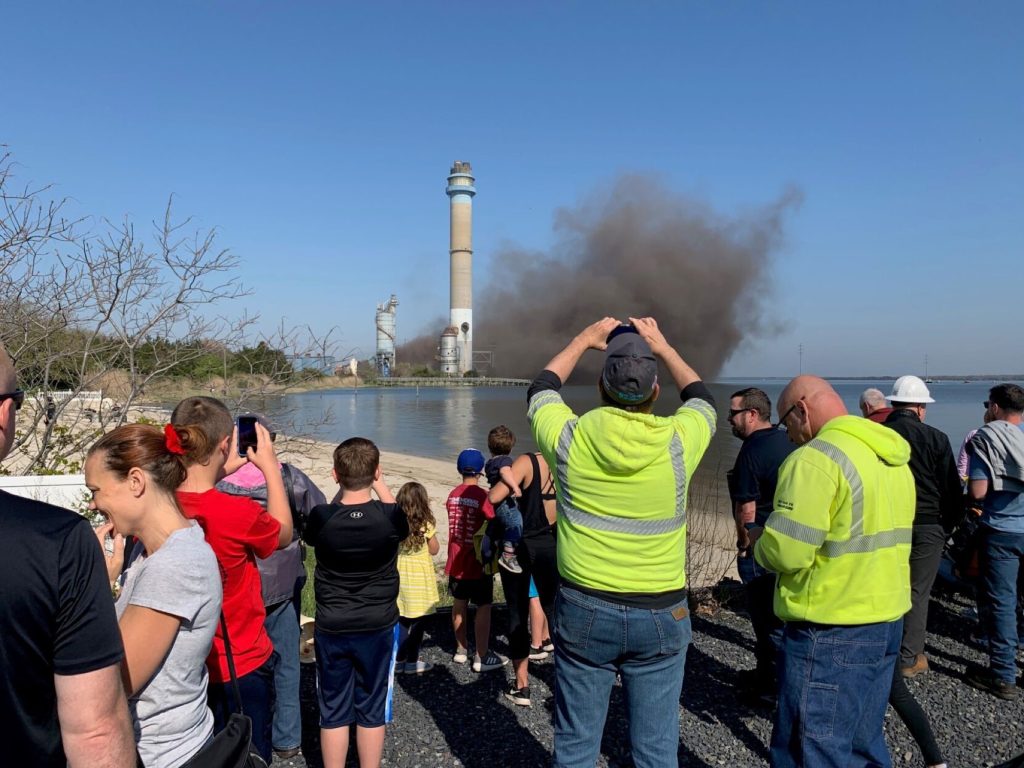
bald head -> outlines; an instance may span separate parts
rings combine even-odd
[[[791,440],[798,445],[807,442],[815,436],[827,422],[839,416],[847,415],[847,410],[841,398],[829,383],[820,377],[808,375],[795,377],[785,388],[779,398],[778,405],[780,416],[784,418],[784,425]]]

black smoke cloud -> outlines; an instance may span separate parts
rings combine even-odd
[[[705,379],[712,379],[744,340],[771,335],[782,327],[780,319],[767,316],[766,302],[771,293],[770,265],[783,242],[784,217],[801,204],[801,193],[792,189],[762,208],[737,216],[722,215],[698,200],[675,194],[657,179],[628,174],[574,208],[558,210],[555,217],[556,243],[549,254],[504,246],[494,257],[487,286],[475,292],[475,347],[493,351],[493,374],[531,377],[582,328],[608,314],[623,320],[630,316],[653,316],[669,341]],[[595,376],[602,358],[592,353],[584,357],[577,372],[584,376]],[[440,327],[425,335],[436,349]]]

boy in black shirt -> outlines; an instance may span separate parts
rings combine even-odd
[[[343,442],[335,449],[333,474],[342,489],[339,502],[313,508],[303,538],[315,551],[317,562],[315,573],[316,623],[315,636],[322,751],[324,768],[343,768],[349,745],[349,724],[356,723],[356,741],[361,767],[379,766],[383,750],[386,723],[390,721],[394,662],[397,645],[397,599],[399,588],[397,556],[400,543],[408,536],[408,520],[381,478],[378,449],[370,440],[356,437]]]

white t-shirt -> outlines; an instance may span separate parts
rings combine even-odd
[[[122,591],[115,606],[119,620],[129,604],[153,609],[181,618],[181,624],[168,655],[149,683],[130,700],[138,752],[147,768],[175,768],[192,756],[213,734],[213,716],[206,703],[208,677],[205,663],[220,615],[222,600],[221,578],[215,556],[198,524],[192,522],[190,526],[173,532],[154,554],[146,556],[140,542],[132,552],[133,560],[123,577]]]

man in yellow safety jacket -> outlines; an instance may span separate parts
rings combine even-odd
[[[610,693],[618,672],[627,691],[633,759],[638,768],[676,768],[679,737],[678,705],[690,632],[685,589],[686,492],[693,473],[717,427],[713,399],[706,386],[665,339],[652,318],[630,318],[631,326],[607,317],[584,330],[548,364],[529,389],[529,417],[533,434],[556,478],[558,521],[558,567],[562,579],[556,604],[554,764],[558,768],[593,768],[598,756]],[[562,400],[559,390],[587,349],[607,350],[599,385],[603,405],[578,417]],[[672,416],[660,417],[650,412],[658,396],[657,365],[659,358],[679,388],[683,402]]]
[[[865,419],[849,416],[840,397],[826,381],[812,376],[800,376],[789,383],[778,400],[780,423],[799,447],[780,467],[773,511],[756,540],[754,551],[757,563],[778,574],[774,605],[776,614],[786,623],[780,655],[779,694],[771,745],[771,764],[775,767],[860,764],[891,765],[881,726],[902,638],[902,617],[910,608],[909,558],[915,509],[915,483],[909,467],[910,445],[897,433]]]

